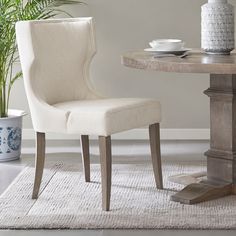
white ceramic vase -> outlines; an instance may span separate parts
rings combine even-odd
[[[21,152],[21,144],[22,124],[22,117],[26,114],[22,111],[18,110],[9,110],[8,114],[9,116],[5,118],[0,118],[0,162],[7,161],[15,160],[20,158]]]
[[[234,7],[225,0],[208,0],[208,3],[202,6],[201,19],[201,43],[202,49],[204,49],[206,53],[215,54],[229,54],[233,50],[235,46],[234,31]]]

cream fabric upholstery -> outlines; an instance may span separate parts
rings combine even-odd
[[[53,105],[57,108],[70,112],[69,117],[68,115],[67,129],[69,133],[76,133],[92,135],[97,135],[97,134],[106,136],[122,131],[155,123],[160,120],[160,105],[157,101],[153,100],[134,98],[121,98],[117,99],[86,100],[85,100],[60,103]]]
[[[160,114],[160,105],[158,101],[138,98],[105,99],[98,95],[89,81],[89,67],[96,50],[92,18],[74,18],[72,19],[63,19],[40,21],[24,21],[16,23],[16,32],[20,58],[23,72],[26,91],[35,131],[44,133],[49,132],[71,133],[100,135],[107,136],[114,133],[155,123],[159,123],[161,119]]]

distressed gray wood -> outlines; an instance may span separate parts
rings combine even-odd
[[[87,135],[81,135],[80,142],[81,142],[82,156],[83,167],[85,178],[85,182],[90,182],[90,160],[89,143],[89,136]]]
[[[231,183],[235,184],[236,182],[235,174],[236,148],[236,95],[236,75],[224,75],[219,74],[215,75],[211,75],[210,80],[210,88],[204,92],[210,97],[210,120],[211,134],[210,149],[205,153],[207,157],[208,161],[208,179]]]
[[[210,87],[204,93],[210,97],[210,149],[205,154],[207,157],[207,179],[204,183],[194,184],[188,186],[178,193],[172,196],[171,199],[182,203],[191,204],[214,199],[235,193],[236,175],[236,120],[236,75],[211,74],[210,79]]]
[[[188,56],[182,59],[177,57],[170,57],[154,58],[154,54],[149,52],[145,52],[142,50],[138,51],[133,51],[127,52],[123,54],[121,60],[122,64],[128,67],[139,69],[160,71],[167,72],[192,73],[197,73],[220,74],[236,74],[236,51],[233,51],[230,56],[226,55],[209,55],[204,53],[200,50],[194,50],[190,52]]]
[[[36,135],[36,150],[35,174],[34,185],[33,190],[32,199],[37,199],[40,188],[43,173],[45,158],[45,133],[41,133],[37,132]]]
[[[111,144],[111,138],[110,136],[104,137],[106,136],[99,136],[99,148],[100,152],[101,172],[102,192],[102,209],[105,211],[109,211],[110,207],[111,186],[111,169],[112,163]]]
[[[171,196],[171,200],[174,201],[179,202],[183,204],[189,204],[189,205],[198,203],[215,199],[229,195],[232,193],[232,186],[231,184],[213,185],[215,184],[206,183],[202,182],[204,183],[197,183],[191,184],[186,187],[181,191]]]
[[[161,163],[161,159],[160,140],[160,125],[157,123],[149,126],[150,145],[151,149],[151,153],[153,168],[156,185],[157,188],[159,189],[163,189],[162,167]]]

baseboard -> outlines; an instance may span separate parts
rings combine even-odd
[[[209,129],[161,129],[161,139],[164,140],[208,140],[210,137],[210,133]],[[143,129],[136,129],[128,131],[113,135],[112,139],[119,140],[144,140],[148,139],[148,129],[147,129],[141,128]],[[54,140],[69,140],[78,139],[80,135],[66,135],[50,133],[48,134],[47,135],[47,139]],[[35,138],[35,134],[33,129],[23,129],[23,135],[22,133],[23,140],[32,140]],[[93,139],[97,139],[97,137],[90,137]]]

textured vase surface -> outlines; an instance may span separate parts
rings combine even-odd
[[[234,7],[225,0],[209,0],[208,3],[202,6],[201,19],[201,44],[202,48],[208,53],[217,54],[229,54],[233,50],[235,46],[234,31]]]

